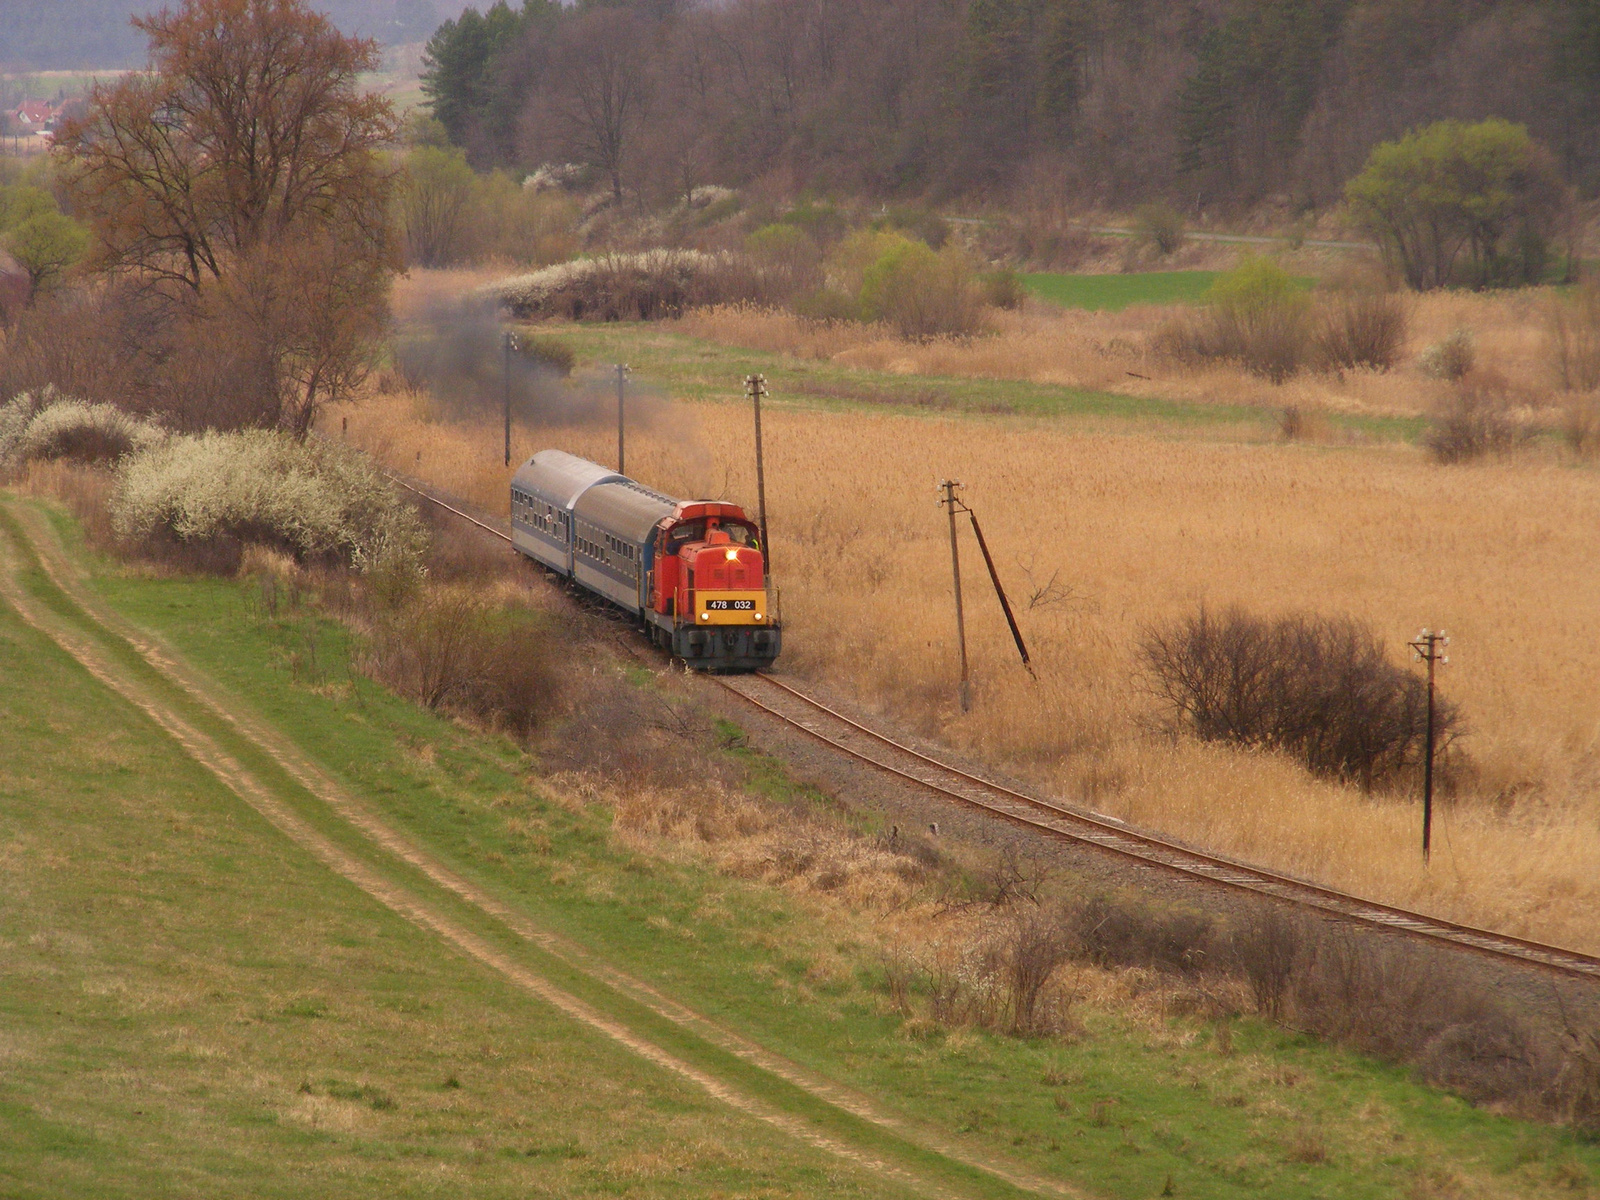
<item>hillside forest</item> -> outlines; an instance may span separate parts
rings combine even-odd
[[[1600,4],[1593,0],[820,0],[755,0],[740,4],[526,0],[444,22],[429,41],[426,85],[436,114],[478,168],[572,161],[593,164],[633,189],[667,198],[706,183],[740,187],[763,177],[828,192],[931,199],[1028,194],[1112,209],[1163,195],[1193,220],[1255,208],[1296,217],[1333,205],[1375,145],[1436,120],[1499,117],[1525,125],[1586,195],[1600,185],[1600,148],[1590,134],[1600,113]]]

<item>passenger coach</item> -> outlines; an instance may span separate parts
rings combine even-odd
[[[517,550],[635,615],[657,644],[697,669],[744,672],[771,665],[780,650],[781,625],[770,604],[759,532],[739,506],[715,501],[679,501],[601,466],[559,450],[544,450],[533,456],[514,475],[511,492],[512,541]]]

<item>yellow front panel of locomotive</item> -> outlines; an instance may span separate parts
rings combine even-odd
[[[721,625],[764,625],[770,622],[766,592],[762,590],[749,591],[696,591],[695,596],[695,625],[702,627]]]

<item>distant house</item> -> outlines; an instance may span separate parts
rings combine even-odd
[[[25,100],[9,114],[17,127],[22,131],[36,132],[49,126],[58,114],[58,109],[44,100]]]

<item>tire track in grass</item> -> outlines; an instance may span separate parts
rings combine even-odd
[[[940,1134],[879,1110],[868,1098],[813,1073],[605,963],[575,943],[541,927],[448,868],[353,797],[273,726],[187,661],[172,646],[111,609],[88,590],[86,570],[65,550],[52,526],[36,507],[11,504],[4,507],[12,539],[22,538],[33,560],[64,600],[103,634],[126,641],[143,661],[271,759],[288,776],[371,843],[407,863],[436,884],[578,972],[621,992],[670,1022],[818,1100],[913,1146],[1024,1192],[1073,1198],[1084,1194],[1064,1184],[978,1154]],[[408,920],[439,935],[521,987],[660,1066],[694,1082],[716,1098],[815,1147],[929,1195],[948,1195],[910,1171],[866,1154],[681,1059],[500,952],[334,844],[296,814],[259,778],[216,742],[132,680],[91,637],[71,628],[64,616],[41,613],[20,583],[14,546],[7,551],[0,592],[27,622],[59,645],[102,684],[140,708],[192,756],[271,823],[324,864]]]

